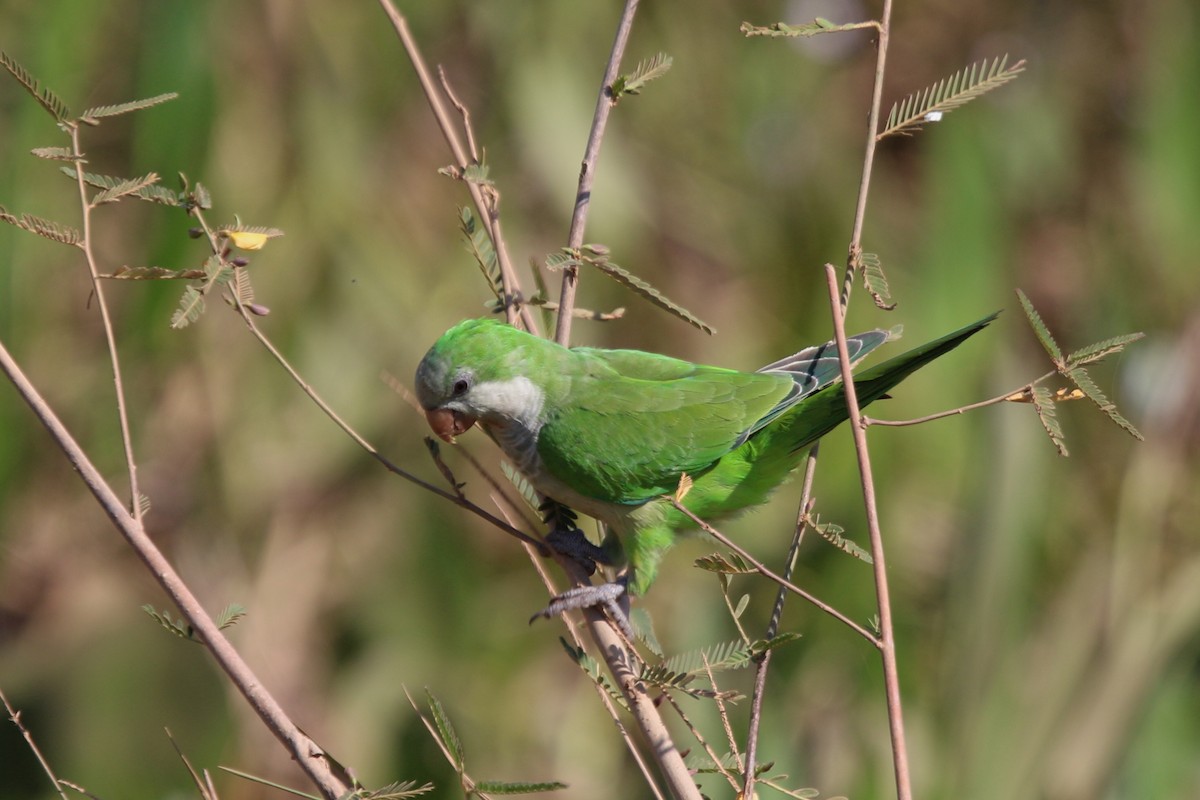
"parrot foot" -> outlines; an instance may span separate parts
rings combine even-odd
[[[568,528],[553,528],[546,536],[546,542],[554,552],[569,558],[573,560],[583,568],[589,576],[595,574],[598,564],[611,565],[611,560],[603,548],[590,542],[579,528],[575,527]]]
[[[530,619],[530,623],[539,618],[549,618],[570,610],[598,607],[603,607],[617,626],[630,642],[636,641],[636,635],[629,621],[629,598],[624,579],[618,581],[596,585],[589,585],[571,588],[553,598],[548,606],[533,615]]]

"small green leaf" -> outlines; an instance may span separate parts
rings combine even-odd
[[[1061,456],[1065,457],[1069,456],[1061,427],[1056,417],[1055,406],[1050,390],[1040,386],[1035,386],[1032,391],[1031,402],[1045,431]]]
[[[646,84],[666,74],[674,63],[672,57],[664,53],[659,53],[650,59],[640,62],[629,75],[619,77],[612,86],[610,91],[614,101],[625,95],[634,95],[639,94]]]
[[[838,24],[826,19],[818,17],[812,22],[795,25],[779,22],[764,26],[757,26],[747,22],[743,22],[740,27],[740,31],[747,37],[763,36],[768,37],[811,37],[819,34],[850,31],[868,28],[877,28],[878,24],[874,22],[866,22]]]
[[[454,765],[457,771],[461,773],[464,768],[464,754],[462,744],[447,715],[440,701],[427,687],[425,692],[429,703],[429,707],[443,744],[452,756]]]
[[[650,614],[644,606],[638,606],[631,609],[629,616],[629,621],[638,639],[643,642],[653,655],[659,658],[663,658],[663,649],[655,634]]]
[[[85,110],[80,117],[80,121],[89,124],[96,124],[99,118],[115,116],[147,108],[164,103],[177,98],[179,94],[171,92],[152,97],[114,105],[100,106]]]
[[[63,147],[38,147],[31,150],[32,154],[40,158],[51,160],[66,161],[74,161],[76,156],[71,148]]]
[[[1024,70],[1025,62],[1020,61],[1008,68],[1007,56],[994,58],[989,68],[986,60],[976,63],[921,91],[910,95],[904,100],[893,105],[883,130],[877,134],[876,140],[895,134],[908,134],[920,129],[924,124],[940,120],[945,113],[962,106],[974,99],[1013,80]]]
[[[876,306],[883,310],[893,310],[896,306],[891,297],[888,283],[878,255],[874,253],[862,252],[860,258],[864,287],[871,296]]]
[[[179,307],[172,316],[171,327],[177,330],[197,321],[204,311],[205,303],[203,296],[195,286],[187,286],[181,299]]]
[[[156,266],[138,267],[122,266],[112,273],[102,274],[98,277],[116,280],[177,280],[181,279],[192,280],[205,278],[206,274],[203,270],[191,269],[173,270]]]
[[[465,241],[465,247],[475,260],[488,284],[496,300],[502,302],[503,294],[503,284],[497,255],[491,239],[484,226],[480,225],[473,211],[467,207],[461,207],[459,217],[460,229]]]
[[[406,781],[404,782],[394,782],[378,789],[369,791],[361,790],[354,794],[353,800],[407,800],[430,792],[436,787],[428,782],[418,786],[416,781]]]
[[[70,117],[70,112],[64,103],[51,91],[43,86],[34,78],[17,62],[0,50],[0,63],[29,93],[35,100],[59,122],[64,122]]]
[[[750,574],[758,571],[749,565],[740,556],[732,553],[728,554],[714,553],[694,560],[695,566],[706,571],[724,574]]]
[[[608,260],[607,249],[600,245],[583,245],[584,254],[577,257],[584,263],[594,267],[614,280],[649,301],[702,331],[711,335],[716,331],[689,311],[668,298],[648,283],[614,263]]]
[[[748,606],[750,599],[749,594],[743,594],[740,598],[736,606],[733,611],[733,618],[740,619]]]
[[[160,624],[164,629],[181,638],[197,642],[194,638],[193,628],[182,620],[173,619],[167,611],[159,612],[151,605],[147,604],[142,606],[142,610]]]
[[[485,781],[475,784],[475,790],[482,793],[504,795],[536,793],[561,790],[568,788],[568,784],[556,781],[548,782],[505,782]]]
[[[1022,290],[1016,289],[1017,294],[1023,309],[1039,341],[1058,367],[1062,368],[1063,362],[1062,353],[1037,311]]]
[[[758,657],[768,651],[789,643],[796,641],[802,638],[800,634],[793,632],[783,632],[770,639],[757,640],[750,645],[750,654],[752,658]]]
[[[0,221],[6,222],[16,227],[47,239],[68,245],[79,246],[83,239],[82,234],[75,228],[30,214],[24,213],[18,217],[8,212],[4,207],[0,205]]]
[[[126,196],[137,193],[150,185],[157,183],[159,177],[156,173],[152,172],[139,178],[123,180],[119,183],[96,194],[91,201],[92,206],[97,206],[107,203],[116,202]]]
[[[246,609],[238,603],[230,603],[217,617],[215,621],[219,629],[226,629],[235,625],[243,619],[247,613]]]
[[[1108,356],[1121,351],[1129,344],[1145,337],[1145,333],[1137,332],[1107,339],[1076,351],[1068,355],[1066,359],[1067,365],[1071,368],[1078,367],[1097,362]]]
[[[1068,371],[1067,376],[1093,403],[1115,423],[1136,439],[1145,440],[1141,433],[1126,419],[1117,410],[1116,405],[1106,397],[1084,368],[1078,367]]]
[[[822,523],[813,519],[812,526],[814,531],[831,544],[840,550],[869,564],[874,562],[871,554],[856,543],[844,536],[844,528],[834,523]]]

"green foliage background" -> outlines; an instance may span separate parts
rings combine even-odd
[[[914,429],[873,430],[917,794],[922,798],[1188,798],[1200,795],[1200,552],[1196,530],[1200,172],[1199,9],[1188,0],[1143,3],[915,0],[897,3],[886,105],[986,56],[1029,59],[1019,81],[880,151],[864,245],[882,256],[899,310],[884,315],[857,291],[850,328],[903,323],[913,344],[1004,306],[1002,322],[904,385],[885,409],[889,418],[913,417],[1013,389],[1048,368],[1011,294],[1023,287],[1066,349],[1136,329],[1149,337],[1095,375],[1148,439],[1138,445],[1082,402],[1060,408],[1073,457],[1059,460],[1028,407],[1003,407]],[[179,284],[111,284],[153,534],[214,613],[235,600],[250,611],[231,636],[298,723],[371,786],[397,779],[437,780],[439,797],[457,796],[450,773],[403,697],[402,686],[432,688],[455,719],[476,778],[568,781],[571,797],[645,796],[591,688],[562,654],[555,624],[524,625],[545,594],[514,542],[385,473],[321,416],[219,302],[185,332],[168,330]],[[288,233],[251,259],[266,331],[343,415],[400,464],[430,477],[423,421],[379,379],[383,371],[406,382],[424,349],[455,320],[481,314],[488,292],[457,238],[456,210],[466,192],[434,170],[450,161],[398,42],[375,4],[9,0],[0,5],[0,45],[76,109],[178,90],[180,101],[105,123],[84,141],[92,169],[113,174],[184,173],[212,188],[218,220],[278,226]],[[675,57],[672,72],[617,108],[600,162],[588,239],[719,329],[709,339],[596,276],[584,276],[581,305],[629,308],[623,322],[577,325],[575,341],[646,349],[748,368],[829,336],[821,263],[842,261],[849,234],[873,60],[865,34],[793,43],[742,38],[739,22],[858,17],[855,5],[705,2],[643,4],[626,67],[663,50]],[[139,607],[165,601],[13,391],[0,387],[0,682],[60,774],[102,797],[184,797],[189,782],[161,728],[168,727],[196,766],[226,764],[299,784],[296,772],[197,647],[165,634]],[[617,4],[496,0],[404,4],[429,61],[442,64],[469,108],[503,199],[504,228],[518,263],[563,245],[580,158]],[[783,626],[805,635],[775,658],[761,756],[823,795],[888,796],[891,770],[877,657],[851,633],[794,601]],[[0,336],[118,486],[123,469],[102,335],[79,254],[8,227],[0,231]],[[72,185],[28,149],[62,142],[46,115],[9,79],[0,82],[0,204],[75,224]],[[733,638],[713,577],[688,566],[708,545],[682,546],[645,602],[669,652]],[[96,213],[103,264],[193,267],[204,258],[177,212],[126,202]],[[860,620],[872,614],[870,569],[814,539],[803,548],[798,581]],[[839,430],[823,447],[817,510],[865,542],[849,435]],[[728,528],[755,552],[780,558],[799,491],[791,486],[769,507]],[[0,727],[0,796],[49,797],[48,784],[11,725]],[[750,579],[748,620],[762,631],[774,592]],[[222,798],[266,796],[255,786],[221,777]],[[465,445],[490,459],[489,445],[473,434]],[[719,743],[711,714],[694,710]]]

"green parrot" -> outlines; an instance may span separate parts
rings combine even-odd
[[[682,502],[696,516],[712,523],[764,502],[799,466],[807,448],[848,417],[834,342],[811,347],[750,373],[703,365],[648,352],[561,346],[493,319],[471,319],[453,326],[434,344],[416,368],[415,392],[433,431],[448,443],[477,423],[542,496],[605,523],[608,534],[602,546],[591,545],[572,525],[573,513],[560,514],[552,542],[560,552],[619,568],[621,576],[613,583],[566,592],[543,613],[600,604],[643,594],[654,581],[661,558],[679,536],[697,526],[670,503],[684,473],[693,481]],[[873,402],[914,371],[952,349],[996,319],[995,314],[855,375],[859,406]],[[849,356],[855,362],[894,336],[885,330],[874,330],[848,338]]]

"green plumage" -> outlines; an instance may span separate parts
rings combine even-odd
[[[605,522],[616,537],[605,545],[628,569],[628,590],[642,594],[653,580],[661,556],[679,534],[695,525],[663,498],[675,491],[684,472],[694,481],[683,503],[699,517],[713,522],[765,501],[801,462],[805,449],[848,417],[833,343],[808,349],[753,373],[703,366],[664,356],[630,350],[568,349],[492,320],[469,320],[450,329],[428,352],[417,371],[416,391],[432,422],[454,418],[459,433],[476,420],[543,494]],[[995,319],[995,314],[856,375],[855,382],[861,407],[877,399],[912,372],[956,346]],[[891,338],[885,331],[872,331],[848,340],[855,361]]]

